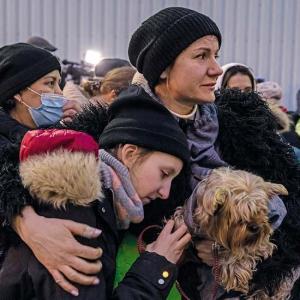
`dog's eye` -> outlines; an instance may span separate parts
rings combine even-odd
[[[248,230],[252,233],[257,233],[259,230],[259,226],[258,226],[254,224],[250,224],[249,226],[248,224]]]

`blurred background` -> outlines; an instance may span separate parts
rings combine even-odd
[[[0,46],[7,44],[21,41],[25,42],[30,36],[40,36],[45,38],[58,49],[55,53],[61,58],[80,63],[88,49],[100,52],[101,57],[117,57],[127,59],[127,47],[130,36],[143,20],[162,8],[170,6],[182,6],[191,8],[208,15],[216,22],[223,34],[223,41],[220,53],[220,65],[230,62],[239,62],[250,66],[257,77],[278,82],[283,88],[283,97],[285,105],[290,110],[297,110],[296,94],[300,87],[300,0],[172,0],[0,0]]]

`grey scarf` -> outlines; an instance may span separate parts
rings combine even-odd
[[[117,216],[118,224],[119,229],[128,229],[130,222],[136,223],[140,223],[144,217],[144,213],[143,204],[141,200],[137,194],[132,184],[128,170],[122,163],[106,151],[102,149],[98,152],[101,160],[100,169],[102,181],[105,188],[112,190],[113,194],[113,198],[115,211]]]

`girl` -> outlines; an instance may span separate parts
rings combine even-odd
[[[146,252],[138,258],[118,287],[113,291],[116,253],[120,239],[119,229],[127,229],[131,221],[137,223],[142,221],[144,215],[143,206],[158,198],[168,200],[172,180],[188,165],[189,153],[185,137],[172,115],[161,105],[151,100],[140,97],[126,97],[115,102],[108,111],[109,122],[100,137],[101,148],[98,161],[98,146],[91,136],[84,133],[71,130],[39,130],[28,132],[21,143],[20,158],[20,173],[23,182],[33,197],[32,204],[40,215],[47,217],[72,220],[83,223],[101,230],[101,235],[97,240],[80,239],[83,244],[99,248],[104,250],[102,259],[103,271],[97,272],[94,286],[80,287],[80,293],[72,292],[79,299],[165,299],[176,278],[176,264],[189,240],[190,236],[185,225],[172,233],[174,222],[170,220],[155,242],[147,246]],[[11,246],[5,258],[0,276],[0,299],[74,299],[71,295],[62,290],[55,282],[63,281],[63,276],[59,273],[54,282],[46,268],[41,265],[26,245],[15,237],[15,246]],[[105,110],[98,106],[97,111],[102,120],[105,119]],[[161,123],[165,124],[164,129],[159,128]],[[152,123],[153,118],[158,123]]]

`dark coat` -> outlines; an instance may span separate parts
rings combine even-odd
[[[0,162],[1,172],[7,173],[7,170],[5,168],[4,162],[7,158],[7,149],[11,149],[18,146],[24,135],[29,129],[18,122],[12,118],[0,107]],[[1,225],[5,225],[5,223],[9,223],[10,218],[11,214],[3,214],[4,209],[9,213],[10,209],[6,210],[8,202],[2,202],[0,199],[0,269],[5,249],[5,243],[3,234],[3,230],[1,230]],[[4,195],[7,191],[5,186],[0,195],[1,199],[1,194]],[[16,163],[16,159],[11,159],[11,166]],[[2,177],[0,174],[0,191],[1,189]],[[6,194],[7,199],[11,196],[8,194],[10,193]],[[22,202],[22,197],[17,200]],[[15,202],[12,199],[11,202]],[[12,169],[15,170],[14,166]]]
[[[293,149],[286,143],[282,139],[276,132],[276,120],[262,99],[255,92],[246,94],[235,91],[227,90],[217,99],[218,107],[218,114],[220,126],[220,132],[218,142],[222,158],[234,167],[254,173],[268,181],[284,185],[288,191],[289,195],[282,197],[287,210],[287,214],[279,229],[274,232],[273,241],[276,245],[277,249],[270,258],[258,264],[257,271],[254,275],[252,286],[252,291],[263,289],[269,294],[272,295],[280,285],[282,279],[290,277],[293,269],[300,266],[300,224],[299,220],[300,210],[300,166],[296,159]]]
[[[136,261],[118,287],[113,290],[116,262],[116,256],[120,239],[113,207],[112,202],[112,195],[110,190],[104,190],[105,197],[101,202],[97,200],[89,207],[81,207],[69,205],[66,210],[54,210],[51,206],[35,207],[38,213],[47,217],[52,217],[68,219],[87,224],[94,227],[100,228],[102,232],[99,238],[93,240],[81,238],[78,241],[88,246],[99,247],[103,248],[103,256],[100,258],[103,265],[102,271],[97,275],[100,280],[100,284],[95,286],[77,286],[79,289],[79,296],[75,297],[62,290],[54,281],[52,277],[44,267],[37,260],[29,248],[12,233],[11,236],[12,243],[6,255],[0,274],[0,300],[18,300],[41,299],[45,300],[64,299],[84,299],[88,300],[113,299],[165,299],[167,296],[175,280],[177,271],[176,266],[168,261],[163,257],[156,254],[147,252],[141,255]],[[167,270],[170,275],[167,279],[162,277],[162,272]]]
[[[18,161],[19,143],[6,147],[5,155],[0,156],[1,163],[0,182],[0,211],[7,222],[16,214],[20,212],[21,208],[29,204],[33,206],[39,214],[49,217],[66,218],[103,229],[99,239],[92,240],[80,238],[79,242],[91,246],[103,248],[103,255],[101,259],[103,270],[98,275],[100,279],[100,285],[87,287],[79,286],[80,296],[76,298],[64,292],[53,280],[46,269],[38,262],[28,247],[12,231],[7,228],[1,230],[5,238],[5,244],[10,245],[0,275],[0,300],[13,299],[103,299],[165,299],[176,277],[176,266],[168,262],[165,258],[153,253],[145,253],[140,256],[117,288],[113,291],[113,286],[115,271],[115,260],[120,238],[111,199],[110,190],[104,190],[105,197],[101,204],[98,200],[92,207],[81,207],[69,206],[67,211],[55,210],[48,206],[38,206],[29,194],[24,188],[20,179]],[[69,126],[73,129],[80,129],[92,134],[96,139],[105,122],[101,123],[104,115],[98,109],[92,108],[79,117]],[[163,278],[161,273],[165,270],[169,271],[169,278]]]
[[[0,147],[5,147],[9,144],[13,144],[21,140],[24,135],[24,134],[30,129],[25,126],[24,126],[12,118],[1,108],[0,109]]]

